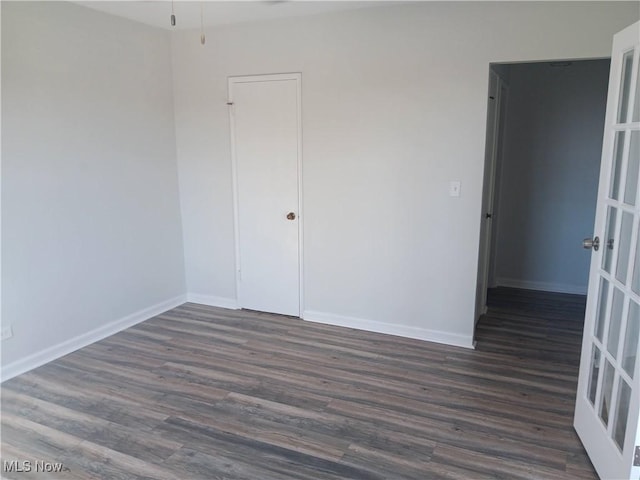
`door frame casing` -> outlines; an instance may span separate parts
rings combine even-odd
[[[236,76],[228,76],[227,103],[229,107],[230,137],[234,222],[235,271],[236,283],[236,300],[239,308],[243,308],[240,302],[241,281],[240,260],[241,256],[240,247],[238,182],[239,181],[236,150],[235,133],[235,118],[233,88],[234,84],[279,81],[296,81],[297,109],[297,189],[298,203],[297,207],[298,241],[298,298],[299,307],[298,316],[301,317],[304,310],[304,283],[303,224],[304,220],[303,207],[302,119],[302,111],[301,104],[302,98],[301,85],[302,73],[281,73],[279,74],[267,74]]]

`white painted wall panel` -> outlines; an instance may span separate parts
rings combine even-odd
[[[102,329],[106,326],[185,294],[185,288],[175,148],[169,33],[70,4],[59,2],[2,2],[2,323],[13,326],[14,337],[2,343],[2,367]]]
[[[231,166],[225,80],[231,75],[301,72],[304,80],[302,93],[305,230],[305,309],[331,317],[354,318],[390,326],[453,334],[470,340],[473,329],[485,133],[488,66],[490,62],[599,57],[609,56],[612,34],[639,18],[637,3],[551,3],[435,3],[427,2],[207,30],[207,44],[202,48],[197,31],[175,33],[172,41],[177,144],[188,291],[196,294],[235,299]],[[461,180],[461,198],[448,198],[448,181]]]

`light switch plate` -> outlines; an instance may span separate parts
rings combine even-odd
[[[452,197],[458,197],[460,196],[461,186],[461,182],[459,181],[451,181],[449,185],[449,196]]]

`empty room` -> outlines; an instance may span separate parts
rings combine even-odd
[[[623,479],[640,478],[634,454],[640,445],[640,91],[640,5],[636,2],[325,2],[321,1],[205,2],[176,1],[30,2],[1,1],[1,443],[2,478],[93,479]],[[546,132],[529,146],[512,133],[518,85],[533,81],[524,64],[579,68],[580,63],[598,65],[583,84],[599,85],[599,109],[585,131],[586,106],[579,99],[571,116],[561,115],[569,96],[536,84],[555,116],[534,132]],[[513,207],[505,192],[537,197],[557,223],[543,234],[517,227],[537,224],[541,212],[523,209],[511,215],[512,237],[493,229]],[[516,279],[521,264],[537,273],[543,261],[562,277],[581,258],[580,288],[554,290],[544,276]],[[589,214],[547,194],[548,185],[567,185],[574,192],[589,192]],[[549,167],[535,178],[516,165],[533,158]],[[549,245],[561,237],[572,253],[556,255]],[[545,105],[526,93],[521,103],[541,112]],[[571,130],[581,130],[584,142],[563,142]],[[499,177],[508,156],[516,161],[508,176]],[[548,155],[549,137],[560,154]],[[523,255],[520,239],[532,240]],[[519,132],[530,125],[524,112]]]

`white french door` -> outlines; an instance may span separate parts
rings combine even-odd
[[[635,447],[640,444],[639,416],[640,406],[640,365],[638,349],[640,334],[640,109],[639,75],[640,61],[640,23],[636,23],[614,36],[599,189],[595,224],[594,239],[585,239],[585,248],[593,248],[574,423],[575,428],[601,479],[640,479],[640,467],[634,460]]]
[[[301,74],[283,74],[228,78],[234,184],[237,285],[238,304],[243,308],[296,316],[300,316],[301,302],[301,225],[300,221],[301,137]]]

